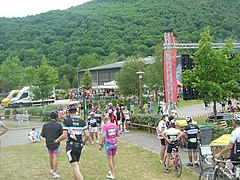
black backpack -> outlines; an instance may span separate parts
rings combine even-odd
[[[231,148],[230,159],[232,161],[240,161],[240,142],[237,142],[237,139],[233,145],[232,150]]]

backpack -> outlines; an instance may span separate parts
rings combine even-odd
[[[236,142],[238,141],[236,140],[231,150],[230,156],[230,160],[233,161],[240,161],[240,142]]]

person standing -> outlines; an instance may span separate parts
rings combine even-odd
[[[100,145],[99,143],[99,150],[101,151],[105,143],[105,150],[108,161],[108,165],[110,170],[107,176],[105,176],[109,179],[115,179],[115,163],[114,159],[117,151],[117,137],[121,136],[120,135],[118,127],[115,123],[112,123],[110,118],[109,117],[105,117],[104,120],[105,123],[103,127],[103,135],[102,140]]]
[[[168,144],[167,146],[167,150],[166,163],[165,161],[166,165],[166,169],[162,172],[167,173],[168,173],[169,169],[170,161],[170,156],[173,148],[177,149],[176,150],[177,153],[178,151],[179,141],[181,137],[183,134],[180,130],[176,129],[176,126],[174,120],[173,120],[169,123],[169,127],[171,127],[163,132],[162,131],[162,135]]]
[[[50,173],[52,174],[52,178],[57,178],[61,177],[57,174],[58,158],[60,153],[60,142],[56,143],[53,141],[57,138],[62,135],[63,131],[62,125],[56,122],[56,120],[58,116],[58,114],[54,112],[53,111],[50,115],[51,120],[50,121],[50,122],[44,124],[42,128],[41,136],[45,138],[46,140],[46,147],[48,148],[48,152],[50,160],[50,165],[51,169]]]
[[[193,166],[193,159],[194,157],[194,164],[195,166],[199,166],[197,159],[198,159],[197,155],[198,155],[197,151],[198,147],[198,141],[197,143],[198,138],[201,138],[201,134],[200,130],[198,126],[194,124],[192,124],[192,119],[191,117],[187,117],[186,120],[188,125],[184,128],[183,133],[184,131],[186,138],[187,136],[187,145],[188,153],[189,163],[186,164],[186,166]],[[192,157],[193,154],[193,158]]]
[[[159,138],[161,143],[160,158],[160,163],[163,163],[164,162],[164,158],[166,149],[166,141],[162,135],[161,133],[165,131],[167,128],[168,115],[166,114],[165,114],[162,116],[162,120],[160,120],[156,129],[157,134],[158,138],[158,140]]]
[[[66,138],[67,138],[66,147],[66,153],[72,169],[73,170],[74,178],[76,180],[83,180],[83,177],[80,171],[78,163],[81,155],[82,150],[85,144],[89,138],[89,132],[86,124],[84,120],[81,120],[79,116],[76,116],[77,109],[76,105],[69,105],[68,108],[69,115],[63,123],[63,133],[59,138],[55,139],[55,142],[58,143]],[[85,133],[85,137],[83,141],[83,133]]]
[[[0,132],[0,136],[1,136],[7,132],[8,131],[8,127],[1,121],[0,122],[0,129],[2,129],[2,128],[4,129]],[[0,148],[1,146],[1,138],[0,140]]]

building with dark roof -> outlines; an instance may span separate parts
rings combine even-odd
[[[110,64],[100,66],[87,69],[82,70],[78,72],[78,85],[82,84],[81,83],[81,79],[82,79],[86,70],[88,70],[91,72],[93,80],[93,86],[96,86],[103,85],[108,82],[116,80],[115,79],[115,74],[120,71],[121,68],[124,63],[124,61],[120,61],[122,62],[118,62]],[[154,57],[149,56],[149,57],[139,59],[141,60],[146,64],[153,64],[155,61]]]

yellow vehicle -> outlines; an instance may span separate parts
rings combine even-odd
[[[8,95],[8,96],[1,101],[1,105],[5,107],[8,107],[11,99],[15,97],[16,97],[16,96],[19,92],[19,90],[12,90]]]

